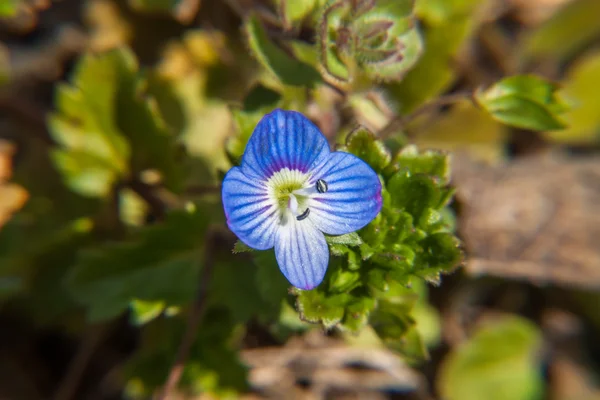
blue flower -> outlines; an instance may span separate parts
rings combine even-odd
[[[222,187],[222,199],[228,226],[247,246],[260,250],[266,250],[274,247],[276,258],[281,271],[292,285],[300,289],[311,290],[323,281],[329,259],[329,251],[324,235],[342,235],[358,230],[371,222],[380,211],[382,203],[381,184],[377,175],[366,163],[354,155],[343,152],[331,152],[327,141],[315,125],[299,112],[276,109],[261,119],[248,142],[240,166],[232,168],[225,176]]]

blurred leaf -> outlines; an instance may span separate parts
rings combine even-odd
[[[559,131],[546,132],[545,136],[561,142],[576,143],[597,142],[600,138],[599,132],[600,128],[600,108],[597,101],[597,94],[600,90],[600,53],[596,52],[580,59],[570,68],[564,81],[560,94],[571,104],[571,109],[565,112],[564,119],[567,124],[567,128]]]
[[[292,58],[271,41],[257,16],[253,15],[247,19],[244,28],[250,49],[254,56],[261,65],[279,79],[283,84],[297,86],[311,86],[320,81],[320,76],[317,71],[308,65]]]
[[[496,120],[515,127],[540,131],[561,129],[565,127],[564,123],[559,119],[559,115],[566,111],[566,105],[556,96],[557,85],[532,75],[510,76],[493,85],[485,91],[479,90],[475,93],[475,98],[478,104],[491,114]]]
[[[17,11],[20,1],[21,0],[1,0],[0,3],[0,17],[11,17],[15,15]]]
[[[227,307],[234,322],[239,323],[246,323],[252,318],[261,316],[273,319],[279,314],[280,301],[272,302],[274,296],[269,296],[265,289],[271,283],[258,281],[265,277],[264,267],[268,269],[271,274],[280,275],[276,264],[271,266],[267,263],[253,263],[249,261],[245,263],[239,262],[240,256],[234,261],[227,253],[227,258],[221,255],[216,266],[213,270],[210,287],[209,303],[221,307]],[[281,294],[281,292],[276,291],[272,295]],[[259,265],[258,269],[255,264]]]
[[[424,45],[424,52],[414,66],[405,76],[401,82],[390,85],[389,89],[397,100],[402,114],[409,113],[423,103],[433,98],[449,88],[455,78],[456,73],[453,67],[453,60],[465,41],[472,33],[477,23],[475,16],[477,10],[482,3],[477,0],[417,0],[415,4],[415,14],[426,22],[423,29]]]
[[[130,307],[132,312],[131,319],[133,324],[138,325],[143,325],[151,321],[161,315],[165,308],[165,303],[162,301],[148,301],[133,299],[130,304]]]
[[[154,13],[160,12],[161,13],[169,13],[176,17],[180,22],[187,23],[191,22],[199,8],[201,0],[128,0],[131,7],[139,11]]]
[[[192,299],[197,285],[197,275],[200,267],[199,256],[202,249],[202,241],[208,225],[208,219],[202,214],[179,211],[169,214],[166,222],[145,228],[129,241],[107,244],[83,251],[68,278],[68,287],[75,298],[87,307],[88,320],[95,321],[111,318],[126,310],[133,299],[148,301],[163,301],[169,305],[183,304]]]
[[[219,308],[208,308],[201,322],[202,329],[198,330],[184,366],[180,384],[190,395],[202,393],[221,398],[236,398],[236,392],[246,390],[246,368],[240,363],[236,349],[239,338],[239,331],[226,310]],[[145,326],[141,332],[141,345],[137,347],[137,351],[124,368],[124,375],[129,379],[125,390],[129,399],[145,399],[152,397],[152,393],[164,383],[186,328],[185,319],[177,318],[157,318]]]
[[[170,189],[176,189],[180,183],[179,165],[175,160],[176,145],[157,112],[153,101],[144,97],[145,81],[138,78],[137,63],[133,54],[124,48],[97,55],[86,54],[78,63],[72,81],[72,85],[59,85],[56,94],[56,112],[50,116],[49,125],[54,139],[62,146],[53,152],[54,160],[69,186],[75,191],[86,196],[105,197],[117,181],[127,179],[130,174],[137,174],[147,169],[156,169],[161,175],[162,180]]]
[[[7,182],[12,176],[12,157],[16,149],[9,143],[0,139],[0,229],[9,220],[13,213],[19,210],[25,203],[29,196],[26,190],[20,186],[12,183]]]
[[[101,56],[87,55],[80,60],[74,73],[73,86],[63,84],[57,87],[55,102],[57,111],[50,116],[49,125],[53,137],[63,147],[54,151],[54,159],[58,168],[64,175],[67,183],[74,191],[89,196],[102,197],[107,195],[113,183],[129,174],[128,161],[130,154],[130,146],[116,124],[115,117],[117,110],[117,93],[123,76],[134,67],[135,61],[130,53],[119,51],[114,51]]]
[[[558,10],[551,18],[535,30],[529,33],[524,42],[523,54],[529,58],[556,58],[563,60],[568,58],[584,48],[600,35],[600,26],[597,22],[597,15],[600,15],[600,2],[593,0],[577,0],[567,2],[563,8]]]
[[[506,126],[493,119],[490,114],[482,110],[470,101],[464,101],[459,103],[433,120],[415,121],[415,127],[411,126],[411,131],[416,137],[415,141],[420,148],[431,148],[455,151],[466,151],[470,155],[488,162],[497,162],[505,157],[505,141],[507,134]]]
[[[527,320],[515,316],[504,318],[479,329],[470,340],[453,350],[447,357],[442,365],[438,382],[438,387],[443,397],[449,400],[478,400],[483,398],[493,400],[524,400],[541,399],[543,394],[542,366],[536,356],[541,342],[541,335],[536,326]]]
[[[281,308],[282,304],[288,297],[289,282],[285,278],[279,271],[279,268],[273,251],[262,251],[253,253],[254,263],[257,269],[255,277],[254,283],[262,299],[264,305],[260,311],[259,316],[270,322],[282,312]]]
[[[291,27],[299,26],[302,21],[314,11],[315,11],[322,1],[323,0],[275,0],[279,10],[279,14],[280,14],[284,23],[288,28]]]

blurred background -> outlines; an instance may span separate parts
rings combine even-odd
[[[515,399],[600,400],[600,0],[418,0],[414,1],[236,0],[0,0],[0,399],[262,399]],[[444,234],[461,240],[439,250],[437,261],[391,285],[395,301],[386,300],[363,274],[349,287],[353,264],[370,271],[393,262],[353,252],[341,242],[325,288],[312,297],[289,291],[269,253],[247,253],[226,228],[219,195],[222,175],[240,160],[246,141],[260,118],[275,107],[299,110],[315,122],[332,143],[368,160],[386,180],[419,148],[419,163],[449,163],[450,170],[431,167],[432,191],[444,191],[434,215],[444,222]],[[369,246],[368,234],[397,229],[378,222],[360,235]],[[361,125],[365,135],[347,143],[346,136]],[[383,304],[394,304],[394,313],[383,314]],[[388,184],[392,203],[400,198]],[[419,205],[426,197],[410,197]]]

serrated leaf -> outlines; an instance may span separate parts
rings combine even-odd
[[[453,235],[446,232],[439,232],[428,235],[420,244],[423,250],[417,254],[411,273],[420,277],[434,284],[439,284],[439,275],[442,273],[449,273],[459,266],[463,261],[464,256],[461,247],[460,241]]]
[[[302,320],[313,323],[321,323],[326,329],[330,329],[340,323],[344,315],[344,305],[347,301],[348,295],[344,293],[332,296],[328,296],[323,292],[318,289],[308,291],[295,290],[297,297],[296,306]]]
[[[347,304],[344,316],[339,327],[343,331],[347,331],[356,333],[361,331],[366,325],[368,323],[370,314],[376,306],[376,300],[371,295],[372,294],[367,294],[354,296],[351,301]]]
[[[244,26],[245,31],[251,52],[264,68],[268,70],[284,84],[296,86],[312,86],[321,80],[319,73],[310,66],[291,57],[271,41],[257,16],[253,15],[249,17]]]
[[[202,240],[208,226],[207,218],[198,213],[182,212],[170,213],[164,222],[141,230],[134,239],[123,242],[102,245],[82,252],[68,278],[68,287],[75,299],[86,306],[88,318],[95,321],[113,317],[126,310],[133,299],[148,301],[164,301],[169,305],[185,303],[192,299],[196,288]]]
[[[342,149],[357,156],[366,162],[377,172],[381,172],[389,163],[391,159],[391,155],[385,146],[382,141],[378,140],[375,135],[363,127],[359,127],[350,133],[346,140],[346,146]]]
[[[392,205],[396,208],[407,212],[412,215],[414,221],[418,222],[427,208],[432,207],[436,207],[440,204],[441,193],[435,182],[431,177],[421,174],[414,174],[407,170],[396,173],[390,178],[387,187],[392,197]]]
[[[357,246],[363,243],[362,239],[356,232],[352,232],[347,234],[334,236],[329,235],[325,235],[326,240],[328,244],[339,244],[349,246]]]
[[[402,149],[394,159],[393,164],[395,168],[400,169],[406,168],[415,174],[425,174],[433,177],[439,179],[441,184],[448,184],[450,177],[450,157],[447,152],[432,150],[427,150],[419,152],[415,145],[409,145]]]
[[[541,334],[535,325],[521,317],[511,316],[491,323],[477,330],[472,338],[452,351],[442,363],[438,385],[441,395],[448,400],[472,400],[485,398],[492,400],[521,400],[542,399],[543,390],[542,365],[536,354],[541,344]]]
[[[251,252],[256,251],[239,240],[237,240],[232,251],[235,254],[247,252]]]
[[[428,358],[428,353],[419,334],[415,327],[416,323],[412,315],[412,311],[418,299],[418,295],[413,290],[394,283],[389,287],[387,292],[379,302],[378,306],[371,315],[369,320],[371,325],[385,344],[389,347],[401,353],[410,361],[422,361]]]
[[[71,85],[64,84],[57,87],[55,101],[57,110],[49,118],[49,127],[54,138],[61,146],[52,153],[55,164],[63,175],[66,183],[76,192],[90,197],[105,197],[117,181],[128,179],[131,174],[138,174],[145,169],[154,169],[160,173],[163,183],[174,190],[179,184],[179,169],[175,157],[176,144],[169,134],[152,101],[143,96],[145,81],[138,76],[138,66],[133,53],[126,49],[119,49],[98,55],[85,54],[77,64]]]
[[[561,129],[565,127],[564,123],[558,118],[566,109],[565,105],[556,97],[557,85],[535,76],[525,76],[508,77],[493,85],[485,91],[476,91],[475,96],[477,103],[487,111],[495,119],[506,124],[521,128],[541,131]]]

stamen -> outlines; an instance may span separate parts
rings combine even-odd
[[[298,201],[295,195],[290,193],[288,203],[288,207],[294,216],[298,214]]]
[[[296,217],[297,220],[300,221],[305,219],[309,216],[310,212],[310,210],[308,207],[304,212]]]
[[[318,179],[316,183],[316,187],[318,192],[321,193],[326,193],[328,190],[328,185],[326,181],[322,179]]]

